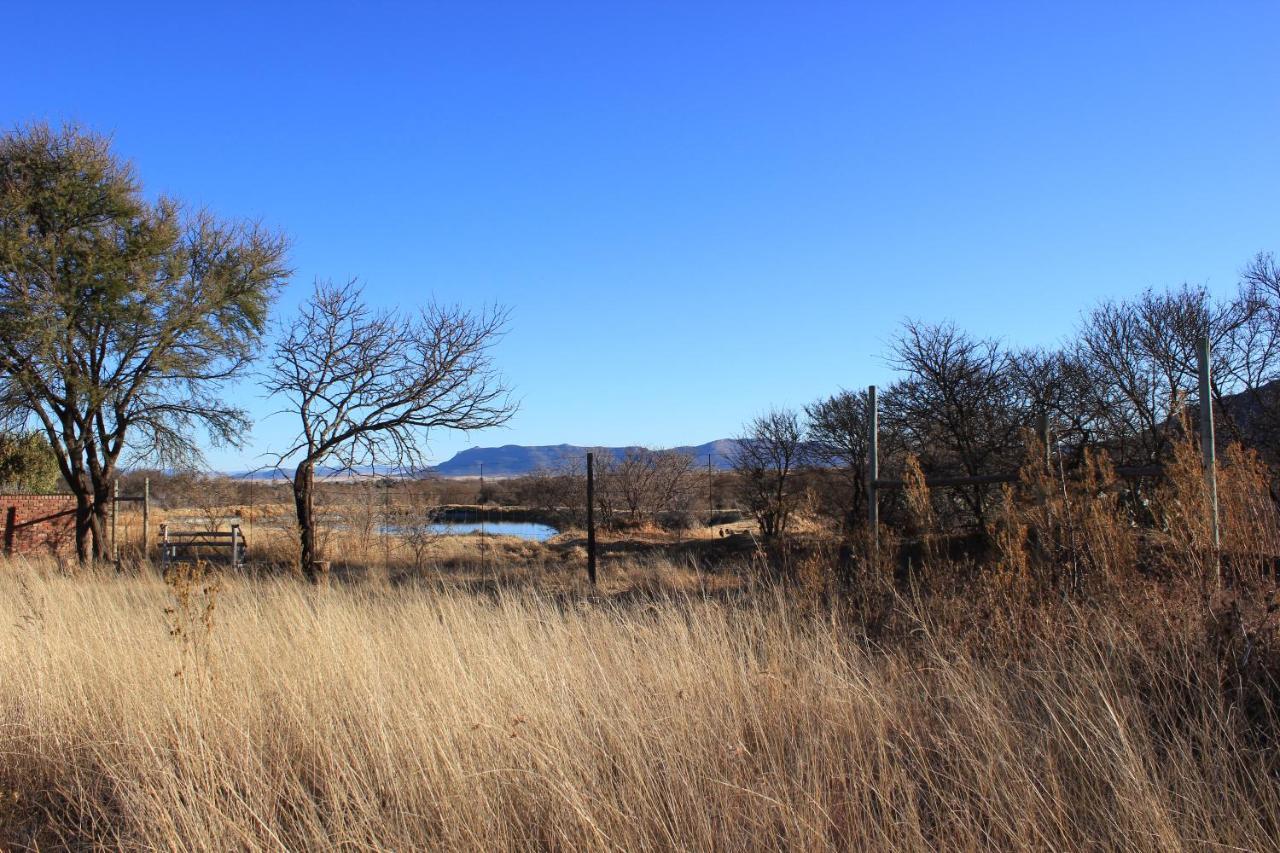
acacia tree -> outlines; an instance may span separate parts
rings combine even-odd
[[[33,431],[22,433],[0,432],[0,488],[36,493],[53,491],[61,478],[56,457],[42,433]]]
[[[202,427],[214,443],[238,444],[248,427],[246,412],[220,395],[225,384],[241,375],[258,347],[271,301],[286,276],[284,238],[253,225],[222,222],[203,212],[189,214],[173,199],[146,200],[130,165],[112,153],[108,138],[76,129],[34,125],[0,137],[0,403],[9,419],[38,425],[54,450],[61,474],[76,498],[76,550],[81,563],[108,554],[107,524],[111,487],[124,451],[170,466],[194,463],[200,455],[193,432]]]
[[[423,466],[429,430],[442,429],[469,431],[500,426],[516,412],[508,389],[492,364],[490,350],[505,328],[507,313],[495,308],[477,313],[433,303],[412,314],[370,309],[363,301],[361,287],[352,280],[343,286],[321,281],[296,317],[281,326],[263,382],[267,391],[288,401],[287,410],[299,417],[299,431],[292,445],[276,457],[277,466],[294,459],[292,480],[303,570],[312,581],[318,580],[316,528],[313,504],[315,472],[321,465],[348,472],[363,464],[380,464],[406,468]]]

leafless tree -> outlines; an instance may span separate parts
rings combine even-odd
[[[299,418],[299,433],[291,446],[276,456],[277,465],[293,461],[293,489],[304,571],[315,580],[317,554],[313,498],[315,471],[323,465],[349,472],[369,463],[407,468],[422,467],[430,429],[477,430],[505,424],[516,411],[508,389],[492,364],[490,349],[505,329],[507,313],[494,309],[477,313],[433,303],[412,314],[370,309],[363,301],[361,288],[354,280],[341,286],[321,281],[295,318],[282,326],[263,383],[268,392],[287,401],[287,410]]]
[[[442,533],[438,524],[439,500],[429,481],[416,478],[405,483],[401,490],[401,502],[394,513],[396,534],[409,552],[413,568],[419,571],[425,567],[431,550],[446,534]]]
[[[554,464],[542,467],[516,480],[513,484],[514,497],[523,505],[562,517],[570,524],[581,524],[585,517],[586,500],[585,459],[575,455],[565,457]]]
[[[894,343],[890,362],[903,372],[903,378],[891,386],[885,395],[884,423],[919,460],[925,473],[955,473],[970,476],[1000,472],[1016,460],[1021,431],[1029,416],[1021,407],[1010,355],[997,341],[972,337],[950,324],[930,325],[908,321]],[[956,490],[971,518],[981,527],[985,520],[991,490],[980,485]]]
[[[1238,395],[1236,406],[1222,406],[1222,413],[1230,422],[1236,437],[1260,448],[1272,467],[1280,465],[1280,372],[1280,268],[1272,254],[1259,253],[1243,269],[1233,317],[1236,321],[1220,332],[1215,343],[1215,354],[1221,354],[1221,359],[1215,363],[1215,391],[1219,393],[1217,400],[1223,403],[1221,391]]]
[[[687,504],[692,483],[694,462],[688,454],[673,450],[630,447],[615,458],[611,450],[596,451],[597,504],[606,523],[614,522],[624,512],[631,521],[657,519],[662,513],[682,510]]]
[[[748,423],[739,438],[731,460],[736,477],[739,496],[755,519],[763,536],[771,538],[785,535],[797,498],[796,487],[797,473],[804,463],[803,433],[798,414],[790,409],[774,409]]]
[[[814,402],[805,407],[807,447],[813,461],[834,473],[838,496],[835,502],[841,523],[849,529],[866,513],[866,478],[868,446],[869,406],[867,392],[843,390],[834,395]]]
[[[201,475],[194,482],[194,487],[189,494],[192,507],[196,509],[206,529],[211,532],[219,531],[233,511],[230,506],[235,500],[235,483],[227,478],[216,475]]]
[[[1259,366],[1257,344],[1267,336],[1257,322],[1262,316],[1258,303],[1248,294],[1215,302],[1203,287],[1183,286],[1159,292],[1148,290],[1135,300],[1106,302],[1085,315],[1072,355],[1087,377],[1079,404],[1098,437],[1122,462],[1141,463],[1157,461],[1168,451],[1172,433],[1178,428],[1185,405],[1198,394],[1197,340],[1208,335],[1213,355],[1211,393],[1218,407]],[[1244,437],[1232,411],[1221,409],[1220,416],[1222,433],[1238,440]],[[1274,358],[1266,356],[1263,361],[1274,364]]]

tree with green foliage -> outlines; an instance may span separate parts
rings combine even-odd
[[[257,225],[224,222],[203,211],[189,212],[174,198],[146,199],[131,165],[114,154],[106,137],[79,129],[32,125],[0,137],[0,402],[11,419],[39,426],[54,451],[60,471],[77,500],[76,543],[81,562],[107,556],[111,485],[124,454],[170,466],[195,463],[200,455],[195,431],[202,428],[213,444],[238,444],[248,427],[247,413],[224,394],[225,385],[241,376],[260,345],[273,298],[287,276],[284,238]]]
[[[54,492],[62,478],[60,472],[56,455],[46,439],[38,432],[0,432],[0,490],[35,494]]]

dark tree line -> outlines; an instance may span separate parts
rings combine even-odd
[[[1083,314],[1074,333],[1057,348],[1018,349],[1001,340],[976,336],[947,323],[905,322],[892,343],[887,360],[900,375],[880,392],[880,470],[888,477],[912,454],[926,475],[976,475],[1013,470],[1023,459],[1028,434],[1047,416],[1064,466],[1079,465],[1086,448],[1104,449],[1118,465],[1143,465],[1164,460],[1182,431],[1187,410],[1198,403],[1197,339],[1207,335],[1212,347],[1212,393],[1220,442],[1239,442],[1257,449],[1275,470],[1280,468],[1280,269],[1272,255],[1260,253],[1245,266],[1233,294],[1216,299],[1202,287],[1184,285],[1100,304]],[[760,483],[769,479],[774,500],[794,492],[800,470],[818,489],[824,510],[847,525],[857,525],[866,510],[867,401],[865,391],[843,391],[808,405],[803,413],[774,412],[749,424],[741,436],[740,499],[748,509],[766,505]],[[944,519],[982,527],[990,517],[997,487],[975,486],[948,490],[938,498]],[[763,533],[777,532],[777,525],[756,512]],[[773,427],[781,418],[797,428],[781,432]]]

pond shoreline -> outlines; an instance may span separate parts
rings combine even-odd
[[[460,505],[444,505],[431,511],[431,516],[437,521],[445,523],[518,522],[542,524],[562,531],[567,526],[564,514],[553,510],[514,506]]]

